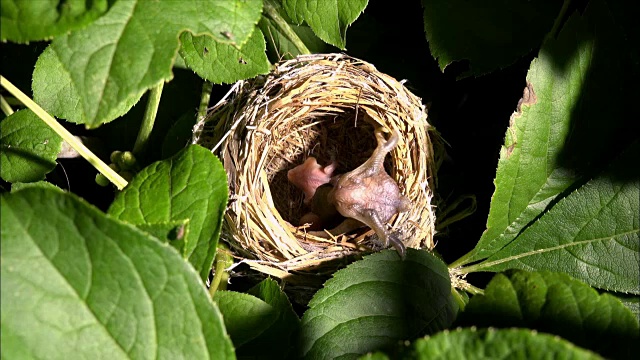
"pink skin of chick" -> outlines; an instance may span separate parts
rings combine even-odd
[[[321,166],[313,156],[306,159],[304,163],[288,171],[287,176],[289,181],[294,185],[303,191],[305,195],[304,200],[305,204],[309,205],[316,192],[316,189],[322,185],[329,183],[337,164],[333,162],[326,166]]]

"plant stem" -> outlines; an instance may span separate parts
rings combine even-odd
[[[214,85],[210,82],[205,80],[203,84],[202,89],[199,108],[198,111],[197,121],[199,122],[205,119],[207,115],[207,112],[211,94]]]
[[[229,277],[228,272],[224,270],[229,267],[233,264],[233,260],[232,256],[228,253],[228,249],[223,243],[219,243],[216,254],[215,258],[214,267],[214,276],[211,282],[209,289],[209,293],[212,299],[219,287],[223,290],[226,289],[226,284]]]
[[[288,40],[292,42],[299,52],[301,54],[309,54],[311,53],[304,43],[291,27],[278,12],[277,5],[272,2],[272,0],[265,0],[264,3],[263,9],[265,16],[273,21],[276,27]]]
[[[452,287],[451,290],[452,295],[455,301],[457,302],[460,309],[460,310],[464,311],[466,304],[465,300],[462,296],[456,289]]]
[[[4,97],[0,95],[0,107],[4,113],[7,117],[13,114],[14,112],[10,105],[7,102]]]
[[[473,249],[473,250],[464,255],[457,260],[452,263],[448,266],[451,269],[457,268],[467,264],[469,263],[468,259],[472,257],[475,253],[475,249]]]
[[[465,284],[464,290],[474,295],[484,295],[484,290],[474,286],[468,283]]]
[[[127,181],[114,171],[94,154],[80,141],[61,125],[49,114],[10,82],[0,74],[0,84],[44,121],[50,127],[64,140],[84,158],[109,180],[120,190],[127,186]]]
[[[159,84],[151,88],[144,116],[133,150],[134,155],[138,155],[145,148],[154,125],[161,97],[164,84],[162,80]]]

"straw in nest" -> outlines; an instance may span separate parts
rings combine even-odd
[[[398,145],[387,157],[385,167],[412,205],[410,210],[399,214],[388,223],[408,247],[432,249],[435,218],[431,202],[436,163],[432,138],[435,132],[427,122],[427,112],[420,100],[395,79],[377,71],[373,65],[343,54],[304,55],[278,64],[269,75],[235,83],[231,90],[212,110],[209,116],[194,127],[194,142],[207,147],[219,155],[228,174],[230,190],[230,202],[224,220],[222,237],[252,267],[264,273],[286,279],[292,272],[331,272],[335,270],[335,260],[371,250],[375,243],[375,234],[369,227],[327,238],[312,235],[297,222],[307,210],[304,205],[302,192],[287,181],[287,171],[300,164],[309,156],[315,156],[322,165],[337,161],[337,174],[352,170],[369,158],[376,145],[374,129],[379,126],[402,135]]]

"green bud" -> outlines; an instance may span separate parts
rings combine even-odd
[[[100,186],[105,187],[109,185],[110,183],[110,182],[102,173],[98,173],[95,177],[95,182]]]
[[[122,152],[120,151],[113,151],[110,156],[110,159],[111,163],[120,163],[122,158]]]
[[[136,159],[132,152],[128,151],[126,151],[122,153],[119,164],[121,168],[127,170],[132,168],[136,163]]]

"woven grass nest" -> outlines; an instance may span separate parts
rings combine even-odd
[[[437,135],[427,121],[427,112],[421,101],[394,78],[377,71],[373,65],[343,54],[302,55],[294,59],[278,63],[270,74],[250,80],[237,82],[227,94],[194,129],[193,141],[210,149],[220,157],[228,174],[230,198],[221,236],[244,262],[260,272],[281,278],[287,278],[292,274],[334,272],[341,259],[378,249],[375,232],[366,227],[327,239],[309,234],[305,226],[299,223],[300,217],[308,211],[303,202],[304,193],[287,181],[287,172],[312,155],[323,165],[336,160],[338,174],[352,170],[369,158],[377,145],[373,130],[378,127],[401,134],[398,146],[385,158],[385,168],[411,202],[411,209],[392,218],[388,225],[408,247],[434,249],[435,218],[432,203],[437,158],[432,141]]]

